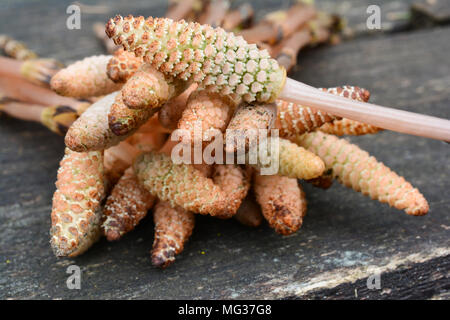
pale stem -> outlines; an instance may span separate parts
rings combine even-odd
[[[369,124],[382,128],[398,132],[435,139],[446,141],[450,141],[450,120],[410,112],[361,102],[327,93],[292,79],[288,78],[282,92],[278,98],[296,103],[302,105],[315,108],[328,113],[350,119]]]
[[[10,76],[21,77],[21,75],[20,70],[23,63],[24,62],[16,60],[9,58],[0,56],[0,75],[5,76]]]

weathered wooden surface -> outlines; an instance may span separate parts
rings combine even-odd
[[[426,217],[411,217],[336,184],[327,192],[305,185],[309,206],[303,227],[297,234],[287,237],[279,236],[266,226],[256,229],[249,229],[235,222],[199,217],[192,238],[173,266],[163,271],[150,267],[149,254],[153,239],[153,222],[146,218],[137,229],[118,243],[109,243],[103,240],[78,259],[56,259],[49,248],[50,207],[58,163],[63,153],[63,141],[39,125],[0,117],[0,298],[74,299],[79,298],[156,298],[330,298],[355,297],[352,292],[360,292],[356,298],[448,298],[448,279],[450,248],[449,188],[450,150],[446,143],[389,132],[351,139],[417,186],[430,202],[431,211]],[[450,65],[448,55],[450,48],[450,27],[372,38],[363,38],[334,47],[322,47],[301,54],[301,66],[290,76],[316,86],[354,84],[371,89],[373,102],[443,117],[450,118]],[[82,30],[65,30],[65,2],[53,0],[44,2],[29,1],[25,10],[21,1],[0,2],[0,30],[24,40],[41,54],[58,58],[65,61],[101,52],[101,47],[90,34],[90,23],[116,13],[164,14],[165,6],[155,1],[117,2],[114,10],[102,15],[92,15],[82,18]],[[66,286],[66,267],[72,264],[80,265],[82,272],[82,290],[69,290]],[[366,289],[366,278],[376,273],[381,273],[381,290]]]

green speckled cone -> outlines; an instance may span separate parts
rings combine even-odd
[[[273,102],[283,88],[286,75],[285,69],[279,66],[276,60],[270,58],[267,50],[260,50],[253,44],[248,44],[241,36],[237,36],[222,29],[196,23],[182,21],[175,21],[165,18],[154,18],[134,17],[130,15],[124,18],[120,16],[110,19],[106,26],[106,33],[117,44],[123,45],[125,50],[132,51],[138,56],[143,56],[145,61],[160,71],[182,80],[191,80],[208,89],[226,95],[234,93],[241,97],[246,101]]]

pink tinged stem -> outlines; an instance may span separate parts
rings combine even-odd
[[[290,101],[299,104],[313,107],[332,114],[346,118],[369,124],[382,128],[398,132],[450,142],[450,120],[395,109],[357,101],[341,97],[321,91],[315,88],[292,79],[287,78],[286,83],[281,93],[278,98]]]
[[[4,57],[0,57],[0,72],[3,76],[7,76],[20,77],[20,69],[23,62],[9,58]]]

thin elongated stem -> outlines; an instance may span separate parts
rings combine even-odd
[[[382,128],[398,132],[440,140],[446,141],[450,141],[450,120],[410,112],[361,102],[332,95],[292,79],[288,78],[279,98],[318,109],[342,117],[373,125]]]
[[[49,87],[50,80],[52,76],[60,70],[64,65],[53,59],[37,59],[21,61],[8,58],[4,57],[0,57],[0,75],[6,77],[15,77],[28,80],[40,86]]]
[[[4,57],[0,57],[0,74],[4,75],[5,76],[16,76],[20,77],[20,69],[23,62],[9,58]]]
[[[26,102],[27,102],[45,105],[65,105],[73,107],[77,106],[79,103],[79,101],[75,99],[66,97],[62,97],[48,89],[38,86],[27,81],[23,79],[11,77],[0,77],[0,89],[9,97]]]
[[[16,101],[12,101],[4,104],[0,104],[0,110],[15,118],[27,121],[41,122],[41,114],[45,107],[40,105],[30,104]]]
[[[296,32],[284,41],[279,46],[274,49],[275,55],[274,55],[278,63],[285,68],[288,72],[296,65],[297,61],[297,55],[300,50],[311,42],[312,37],[309,30],[304,29]]]

